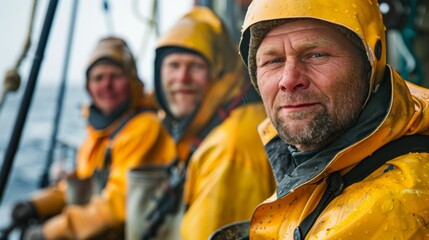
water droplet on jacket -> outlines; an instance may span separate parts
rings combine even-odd
[[[383,226],[383,230],[386,231],[388,231],[389,227],[389,225],[388,224],[384,224]]]
[[[353,8],[357,8],[356,4],[352,4]]]
[[[389,201],[384,202],[382,205],[381,209],[383,213],[385,213],[391,211],[393,208],[393,202],[389,200]]]
[[[372,5],[373,5],[372,1],[370,0],[369,0],[369,4]]]
[[[339,12],[339,10],[338,9],[334,9],[335,12]]]
[[[405,221],[402,225],[402,229],[405,231],[406,230],[408,230],[408,225]]]
[[[345,10],[345,13],[349,13],[349,10]]]

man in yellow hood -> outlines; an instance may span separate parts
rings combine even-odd
[[[258,128],[272,166],[277,184],[276,194],[258,206],[253,215],[250,228],[250,239],[429,239],[429,137],[429,90],[411,84],[403,80],[386,62],[385,26],[376,0],[254,0],[249,7],[243,26],[239,50],[243,60],[247,65],[254,85],[261,95],[268,117]]]
[[[99,41],[89,60],[86,75],[87,79],[86,86],[92,102],[88,112],[87,136],[80,148],[78,154],[74,178],[43,190],[35,194],[30,201],[17,204],[12,213],[14,220],[23,223],[30,218],[47,219],[41,227],[33,227],[28,230],[24,239],[124,239],[125,204],[126,192],[126,175],[128,170],[147,163],[167,164],[176,158],[176,148],[173,140],[161,123],[149,101],[144,94],[143,83],[138,79],[135,60],[128,46],[124,40],[116,37],[106,37]],[[93,179],[97,184],[97,191],[91,199],[79,199],[92,185],[81,185],[87,183],[86,179]],[[74,195],[65,194],[74,189]],[[79,191],[79,185],[83,186],[83,191]],[[72,186],[73,181],[80,184]]]
[[[226,29],[220,18],[209,9],[204,7],[195,7],[184,16],[162,37],[156,50],[155,67],[155,90],[157,99],[165,114],[164,123],[175,138],[181,160],[187,167],[184,195],[185,211],[180,230],[180,238],[185,240],[196,239],[206,240],[216,229],[225,224],[249,219],[256,205],[272,194],[274,190],[274,179],[261,141],[257,132],[257,126],[266,116],[260,99],[245,76],[244,68]],[[189,159],[189,164],[184,163]]]

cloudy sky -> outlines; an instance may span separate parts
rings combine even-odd
[[[138,59],[140,75],[150,88],[149,80],[152,74],[153,53],[156,40],[155,32],[149,29],[147,24],[141,18],[148,19],[151,14],[151,7],[153,0],[108,0],[110,8],[107,15],[103,8],[103,0],[79,0],[77,17],[73,39],[73,43],[68,75],[68,84],[83,85],[85,64],[89,55],[99,38],[113,33],[126,39]],[[3,1],[0,11],[0,32],[2,37],[0,47],[0,76],[3,80],[5,72],[13,66],[22,50],[27,32],[33,0],[21,0],[15,1]],[[64,66],[64,58],[68,36],[73,0],[59,1],[38,80],[38,84],[59,84]],[[171,24],[192,7],[192,0],[156,0],[160,7],[160,28],[161,32],[169,28]],[[34,25],[32,46],[20,70],[23,82],[27,81],[34,55],[38,42],[49,0],[37,0],[38,4]]]

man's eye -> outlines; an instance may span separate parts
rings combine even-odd
[[[167,65],[169,67],[167,68],[175,69],[179,67],[179,64],[175,62],[172,62]]]
[[[326,54],[320,53],[315,53],[311,54],[311,57],[316,58],[318,58],[326,56]]]
[[[256,63],[257,67],[265,67],[274,64],[282,63],[285,62],[285,57],[271,55],[267,56],[265,56],[264,55],[258,58]]]
[[[271,60],[270,59],[269,63],[279,63],[283,62],[283,59],[281,58],[275,58]]]
[[[264,66],[274,64],[280,63],[284,62],[284,59],[282,58],[270,58],[272,59],[267,59],[260,62],[262,62],[261,66]]]

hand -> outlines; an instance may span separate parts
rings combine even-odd
[[[31,202],[27,201],[23,202],[19,202],[15,204],[12,210],[11,215],[13,221],[19,224],[26,224],[30,219],[37,218],[37,214],[36,210],[34,206]]]

